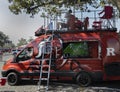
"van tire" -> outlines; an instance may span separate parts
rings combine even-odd
[[[13,86],[18,84],[20,80],[17,73],[13,72],[10,72],[7,76],[7,81],[10,86]]]
[[[87,87],[88,86],[92,83],[92,79],[89,73],[85,72],[81,72],[77,75],[76,80],[77,84],[78,84],[83,87]]]

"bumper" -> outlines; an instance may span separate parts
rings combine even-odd
[[[2,77],[6,77],[7,75],[7,71],[1,71],[1,73]]]

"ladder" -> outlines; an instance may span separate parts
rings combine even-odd
[[[46,40],[45,45],[43,49],[42,60],[39,62],[41,62],[40,65],[40,73],[39,77],[40,75],[38,85],[38,90],[36,91],[40,92],[42,92],[40,91],[44,89],[39,86],[41,86],[41,82],[44,81],[45,81],[45,86],[46,84],[45,88],[45,92],[47,92],[49,88],[49,84],[50,72],[51,65],[52,55],[52,45],[51,41],[47,41]],[[45,60],[48,61],[47,69],[48,68],[47,70],[43,70],[43,67],[47,65],[43,65],[43,63]],[[46,59],[45,54],[48,54],[48,56]]]

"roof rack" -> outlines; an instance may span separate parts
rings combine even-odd
[[[117,28],[108,28],[106,29],[95,29],[81,30],[43,30],[45,29],[40,30],[37,32],[35,32],[35,36],[39,36],[43,35],[47,34],[45,35],[49,34],[53,34],[54,31],[54,34],[58,34],[69,33],[78,33],[82,32],[86,33],[91,32],[116,32],[117,30]]]
[[[100,31],[98,32],[108,31],[112,32],[117,31],[115,20],[116,10],[111,6],[106,6],[102,9],[104,10],[97,10],[81,11],[75,11],[74,14],[72,13],[73,16],[75,16],[74,22],[72,21],[73,22],[67,21],[67,19],[68,17],[65,18],[65,14],[68,12],[63,12],[62,11],[61,16],[57,16],[57,15],[53,17],[49,16],[48,15],[46,19],[44,19],[44,24],[45,22],[44,26],[40,27],[35,33],[35,36],[39,36],[45,34],[60,33],[81,32],[93,32]],[[80,23],[78,27],[78,24],[75,24],[77,20],[80,20],[81,22],[81,26]],[[86,27],[85,25],[85,19],[88,18],[88,23]],[[72,30],[72,26],[71,27],[70,24],[71,23],[74,23],[75,27],[74,25],[74,30],[73,28]],[[103,14],[102,17],[99,16],[104,12],[104,16]],[[111,15],[111,16],[108,15],[112,14]],[[72,25],[73,25],[74,24],[71,24]]]

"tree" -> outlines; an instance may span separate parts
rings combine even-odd
[[[4,34],[4,33],[0,31],[0,47],[3,47],[5,44],[6,43],[10,41],[8,36]]]
[[[18,40],[17,46],[27,45],[25,44],[27,44],[27,40],[23,38],[22,38]]]
[[[31,42],[33,39],[31,35],[28,40],[28,42]]]
[[[80,10],[86,9],[85,6],[85,4],[88,4],[96,8],[99,8],[97,7],[102,6],[107,3],[110,3],[117,7],[120,12],[120,0],[8,0],[10,4],[9,8],[14,14],[18,14],[24,12],[27,14],[31,14],[33,15],[37,14],[41,11],[43,10],[49,14],[51,15],[55,14],[59,14],[62,8],[65,7],[63,8],[76,7],[78,9],[82,9]]]

